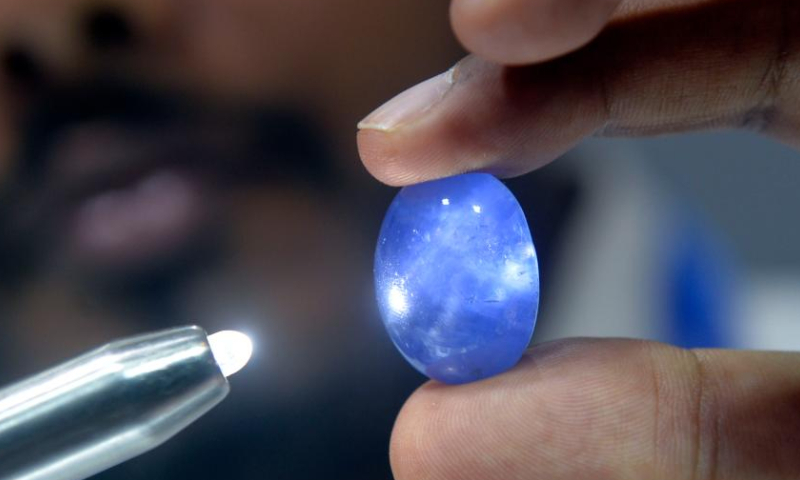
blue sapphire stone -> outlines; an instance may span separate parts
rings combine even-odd
[[[418,370],[429,377],[445,383],[456,384],[479,380],[508,370],[518,362],[528,345],[534,329],[539,301],[539,281],[537,257],[524,214],[513,194],[497,179],[487,174],[471,173],[402,188],[390,206],[381,229],[375,257],[375,282],[377,298],[383,321],[393,342],[406,359]]]

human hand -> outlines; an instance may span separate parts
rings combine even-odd
[[[659,0],[647,2],[599,0],[452,0],[452,25],[464,45],[475,54],[444,74],[400,96],[362,122],[358,140],[363,161],[372,174],[388,184],[402,185],[473,170],[513,176],[547,164],[587,135],[644,135],[710,128],[747,128],[800,147],[800,29],[800,3],[759,0]],[[679,349],[652,342],[613,340],[567,340],[537,346],[510,372],[478,383],[456,386],[427,383],[408,400],[397,420],[391,443],[392,466],[397,480],[721,479],[800,478],[800,354]]]
[[[358,145],[364,164],[377,179],[392,185],[403,185],[474,170],[488,171],[503,176],[520,175],[550,162],[587,136],[648,135],[711,128],[741,128],[758,131],[790,144],[800,146],[800,31],[800,3],[776,0],[501,0],[491,1],[453,0],[450,8],[454,30],[464,45],[475,53],[450,70],[399,95],[359,123]]]
[[[396,480],[518,480],[635,479],[639,480],[772,479],[795,479],[800,477],[800,396],[800,354],[702,350],[690,351],[652,342],[621,340],[577,339],[538,345],[513,370],[482,382],[449,387],[433,382],[423,385],[407,402],[396,421],[391,444],[392,466]]]

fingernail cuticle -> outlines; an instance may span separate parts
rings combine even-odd
[[[447,71],[429,79],[399,94],[371,113],[357,125],[359,130],[368,129],[389,132],[422,119],[442,101],[455,83],[457,65]]]

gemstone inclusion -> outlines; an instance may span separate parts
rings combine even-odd
[[[497,179],[487,174],[471,173],[403,188],[391,204],[382,225],[375,256],[375,288],[382,319],[392,340],[404,357],[418,370],[433,379],[452,384],[471,382],[503,372],[516,364],[529,344],[535,324],[539,300],[539,281],[537,257],[524,214],[513,194]]]

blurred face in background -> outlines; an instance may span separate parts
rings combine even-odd
[[[103,338],[146,320],[155,326],[194,321],[223,326],[239,310],[240,322],[284,322],[292,332],[325,331],[325,317],[361,299],[351,296],[369,271],[370,232],[376,227],[357,225],[366,196],[376,189],[356,160],[353,138],[355,122],[385,97],[453,62],[458,54],[447,28],[446,6],[424,1],[370,2],[340,1],[166,0],[162,1],[3,0],[0,5],[0,171],[3,265],[8,302],[21,312],[19,337],[80,327],[87,337]]]
[[[448,67],[460,55],[447,26],[446,4],[424,0],[383,2],[295,0],[0,0],[0,314],[0,377],[3,383],[117,336],[191,323],[213,330],[236,327],[254,336],[258,348],[250,373],[243,373],[238,400],[228,400],[230,410],[199,425],[193,435],[105,478],[153,478],[170,471],[170,478],[321,478],[322,472],[330,478],[383,478],[389,475],[386,447],[394,413],[419,378],[409,372],[389,344],[374,313],[371,280],[373,241],[389,194],[363,172],[355,150],[355,123],[370,109],[405,86]],[[316,462],[303,461],[310,451]]]

